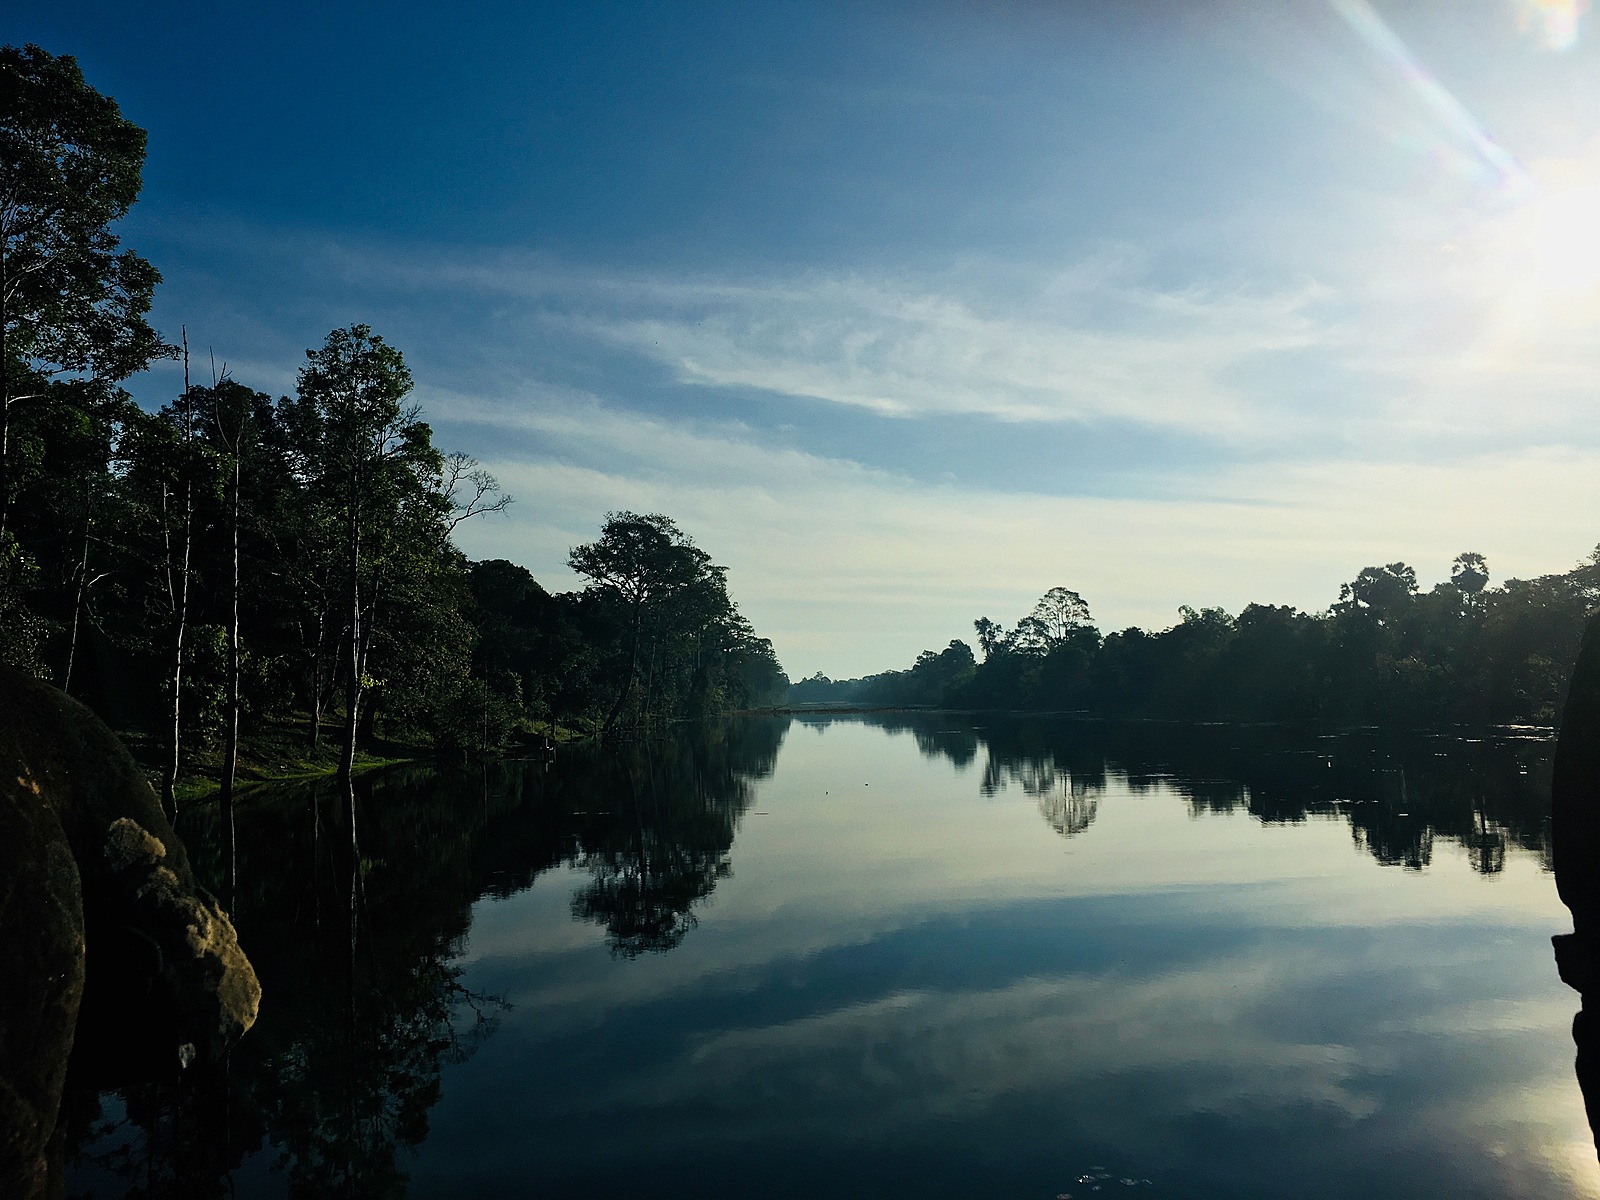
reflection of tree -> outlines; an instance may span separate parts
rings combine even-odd
[[[1266,824],[1295,823],[1315,818],[1346,820],[1356,845],[1381,863],[1411,869],[1427,867],[1438,838],[1462,846],[1475,871],[1490,875],[1502,870],[1512,846],[1534,854],[1548,865],[1548,806],[1551,748],[1548,742],[1508,736],[1482,739],[1362,732],[1320,736],[1287,727],[1088,720],[987,714],[966,728],[987,754],[980,789],[991,796],[1013,784],[1041,800],[1041,812],[1056,829],[1056,809],[1070,793],[1102,792],[1108,773],[1136,793],[1161,788],[1181,795],[1193,816],[1245,811]],[[961,743],[951,731],[962,719],[949,713],[894,713],[861,718],[892,731],[912,730],[923,754],[964,762],[947,748]]]
[[[441,1096],[441,1065],[464,1060],[496,1027],[492,1009],[501,1002],[474,996],[459,984],[459,970],[427,956],[392,970],[362,970],[343,1013],[305,1027],[302,1034],[264,1059],[256,1093],[266,1124],[296,1195],[401,1196],[407,1180],[398,1160],[401,1149],[418,1147],[428,1134],[428,1113]]]
[[[260,1145],[262,1131],[256,1114],[227,1070],[206,1064],[157,1080],[123,1086],[119,1091],[126,1115],[120,1123],[107,1119],[98,1095],[89,1087],[70,1088],[62,1116],[67,1145],[80,1147],[78,1162],[123,1181],[128,1200],[159,1197],[175,1200],[207,1200],[224,1194],[223,1181],[242,1161],[244,1154]]]
[[[1039,810],[1046,821],[1057,833],[1069,838],[1088,829],[1098,813],[1098,800],[1091,797],[1090,793],[1069,788],[1039,796]]]
[[[457,965],[476,899],[526,890],[541,873],[563,864],[587,867],[594,880],[574,901],[575,916],[604,922],[615,953],[626,956],[676,946],[694,923],[693,910],[730,871],[733,830],[753,798],[755,781],[771,775],[789,723],[771,718],[707,725],[673,739],[611,751],[564,749],[555,762],[503,762],[455,772],[404,770],[356,780],[361,834],[359,863],[351,863],[340,795],[329,789],[257,790],[240,813],[236,925],[265,988],[260,1021],[233,1052],[227,1077],[188,1073],[121,1089],[128,1116],[118,1124],[101,1115],[92,1069],[69,1098],[70,1151],[79,1172],[110,1171],[137,1195],[212,1197],[231,1193],[230,1172],[266,1141],[295,1196],[401,1196],[406,1191],[404,1153],[424,1140],[446,1066],[464,1059],[494,1031],[499,1000],[469,992]],[[190,805],[182,833],[202,880],[220,876],[223,841],[214,810]]]
[[[752,777],[770,773],[777,749],[750,737],[751,724],[725,728],[723,738],[679,738],[659,743],[618,748],[601,766],[612,799],[607,821],[594,821],[584,826],[575,862],[592,874],[592,882],[574,893],[572,916],[605,926],[612,953],[625,958],[674,949],[697,923],[693,907],[710,896],[718,881],[731,874],[730,852],[737,822],[753,799]],[[782,724],[752,723],[756,729],[776,730],[781,740]]]
[[[646,952],[661,952],[675,948],[698,922],[690,908],[710,895],[719,880],[731,874],[731,865],[725,854],[697,852],[668,838],[640,838],[631,849],[621,852],[604,851],[585,855],[580,862],[595,875],[594,882],[575,893],[571,906],[574,918],[606,926],[613,954],[630,959]]]

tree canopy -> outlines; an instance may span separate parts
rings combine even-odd
[[[66,374],[106,384],[122,380],[170,350],[146,320],[159,274],[147,261],[122,247],[112,227],[138,198],[145,152],[145,132],[124,118],[115,102],[89,87],[74,60],[30,45],[0,47],[0,533],[6,530],[15,487],[13,411],[19,404],[49,398],[48,383]]]
[[[1551,723],[1556,719],[1584,624],[1600,607],[1599,548],[1568,572],[1491,587],[1484,555],[1465,551],[1450,564],[1450,580],[1420,594],[1415,569],[1400,561],[1361,569],[1324,612],[1304,613],[1286,605],[1250,604],[1236,617],[1219,608],[1182,606],[1178,623],[1156,633],[1132,627],[1103,636],[1090,622],[1088,605],[1071,589],[1054,587],[1012,629],[985,617],[975,621],[983,661],[961,642],[921,653],[910,668],[854,680],[808,679],[790,689],[794,702],[1067,710],[1114,716],[1421,725],[1445,723]]]

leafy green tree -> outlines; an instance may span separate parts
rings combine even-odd
[[[0,535],[8,534],[18,486],[17,451],[18,417],[24,406],[39,409],[65,397],[45,385],[63,374],[115,383],[170,351],[146,320],[159,274],[147,261],[121,247],[111,226],[124,215],[139,195],[145,150],[145,131],[125,119],[114,101],[89,87],[74,59],[31,46],[0,46]],[[46,417],[35,412],[35,428]]]
[[[1380,567],[1366,567],[1359,572],[1354,580],[1341,586],[1340,603],[1373,614],[1381,623],[1393,620],[1401,614],[1417,591],[1416,571],[1405,563],[1397,562]]]
[[[352,772],[363,703],[370,681],[367,670],[377,613],[389,575],[384,569],[386,556],[395,551],[399,528],[432,524],[439,530],[447,516],[447,501],[426,486],[442,472],[442,458],[432,445],[431,431],[407,399],[413,382],[401,352],[360,324],[331,331],[322,347],[307,351],[307,363],[299,373],[296,397],[283,405],[282,418],[291,439],[296,471],[305,485],[311,519],[318,527],[312,537],[337,550],[345,723],[340,778],[347,788]]]
[[[567,565],[588,580],[596,595],[619,611],[625,631],[626,661],[611,707],[602,725],[606,732],[615,728],[624,707],[632,697],[648,635],[661,627],[661,618],[672,608],[682,609],[692,593],[701,599],[716,599],[724,569],[714,566],[707,555],[664,514],[608,513],[599,540],[572,548]]]
[[[1489,577],[1486,559],[1482,554],[1475,552],[1462,552],[1453,560],[1451,568],[1451,581],[1461,593],[1469,597],[1475,597],[1481,593],[1489,581]]]

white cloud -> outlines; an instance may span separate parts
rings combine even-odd
[[[975,616],[1015,620],[1049,587],[1063,583],[1085,594],[1103,628],[1171,625],[1181,603],[1239,608],[1252,601],[1320,609],[1362,565],[1406,559],[1426,583],[1446,577],[1452,555],[1470,547],[1486,554],[1496,578],[1565,570],[1600,539],[1600,451],[1516,450],[1440,464],[1315,462],[1253,466],[1171,480],[1167,499],[1067,497],[924,484],[851,462],[764,444],[738,425],[705,426],[640,416],[569,396],[552,405],[452,405],[453,419],[483,423],[486,443],[507,442],[510,431],[535,435],[537,450],[526,455],[489,454],[484,461],[519,499],[509,518],[462,530],[468,553],[516,558],[553,588],[578,586],[562,565],[569,547],[596,535],[603,512],[621,508],[669,513],[729,570],[735,598],[796,675],[820,669],[838,678],[908,664],[918,651],[969,635]]]
[[[803,280],[789,288],[754,295],[728,286],[686,291],[665,311],[571,319],[572,327],[662,361],[685,382],[800,396],[902,417],[962,413],[1019,421],[1123,421],[1252,441],[1258,400],[1227,382],[1228,372],[1261,357],[1311,347],[1329,339],[1309,313],[1320,291],[1308,285],[1286,294],[1260,296],[1181,294],[1102,285],[1039,296],[1040,306],[1029,311],[996,312],[953,293],[849,276]]]
[[[1153,286],[1150,263],[1128,247],[1105,247],[1062,265],[955,264],[939,275],[848,272],[713,277],[574,268],[530,254],[323,247],[317,256],[290,236],[254,252],[311,269],[320,304],[357,311],[408,352],[424,408],[448,444],[477,455],[519,499],[510,516],[463,528],[468,553],[516,558],[555,589],[577,586],[564,565],[569,547],[594,537],[607,510],[665,511],[729,569],[735,597],[793,674],[853,675],[908,664],[920,650],[970,635],[975,616],[1014,621],[1051,585],[1081,591],[1103,628],[1170,625],[1181,603],[1238,609],[1253,600],[1320,609],[1362,565],[1405,559],[1431,583],[1461,549],[1485,552],[1497,578],[1564,570],[1600,541],[1600,352],[1575,320],[1509,322],[1508,312],[1540,312],[1492,283],[1508,276],[1501,235],[1487,225],[1449,251],[1426,223],[1317,283],[1258,290]],[[1093,472],[1100,483],[969,474],[942,484],[875,466],[875,446],[818,454],[798,431],[774,430],[765,396],[820,399],[806,419],[821,427],[830,405],[932,423],[957,415],[1012,423],[1010,436],[1068,437],[1071,424],[1107,423],[1142,431]],[[641,358],[687,383],[671,410],[642,414]],[[1196,454],[1178,465],[1138,457],[1151,432]],[[549,384],[551,350],[578,364],[589,392]],[[885,439],[904,426],[892,419],[871,432]],[[748,421],[706,418],[710,411],[748,413]],[[429,320],[408,326],[425,294]]]

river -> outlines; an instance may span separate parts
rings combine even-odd
[[[84,1063],[68,1106],[70,1195],[284,1196],[887,1197],[1600,1197],[1600,1170],[1575,1076],[1569,1027],[1579,999],[1557,979],[1548,938],[1571,927],[1548,868],[1549,738],[1535,730],[1429,737],[919,713],[746,718],[617,748],[443,771],[401,770],[363,781],[358,810],[359,868],[351,870],[343,813],[326,789],[258,791],[241,803],[237,928],[265,986],[260,1020],[222,1069],[115,1087]],[[216,872],[216,831],[202,810],[182,828],[200,873]]]

